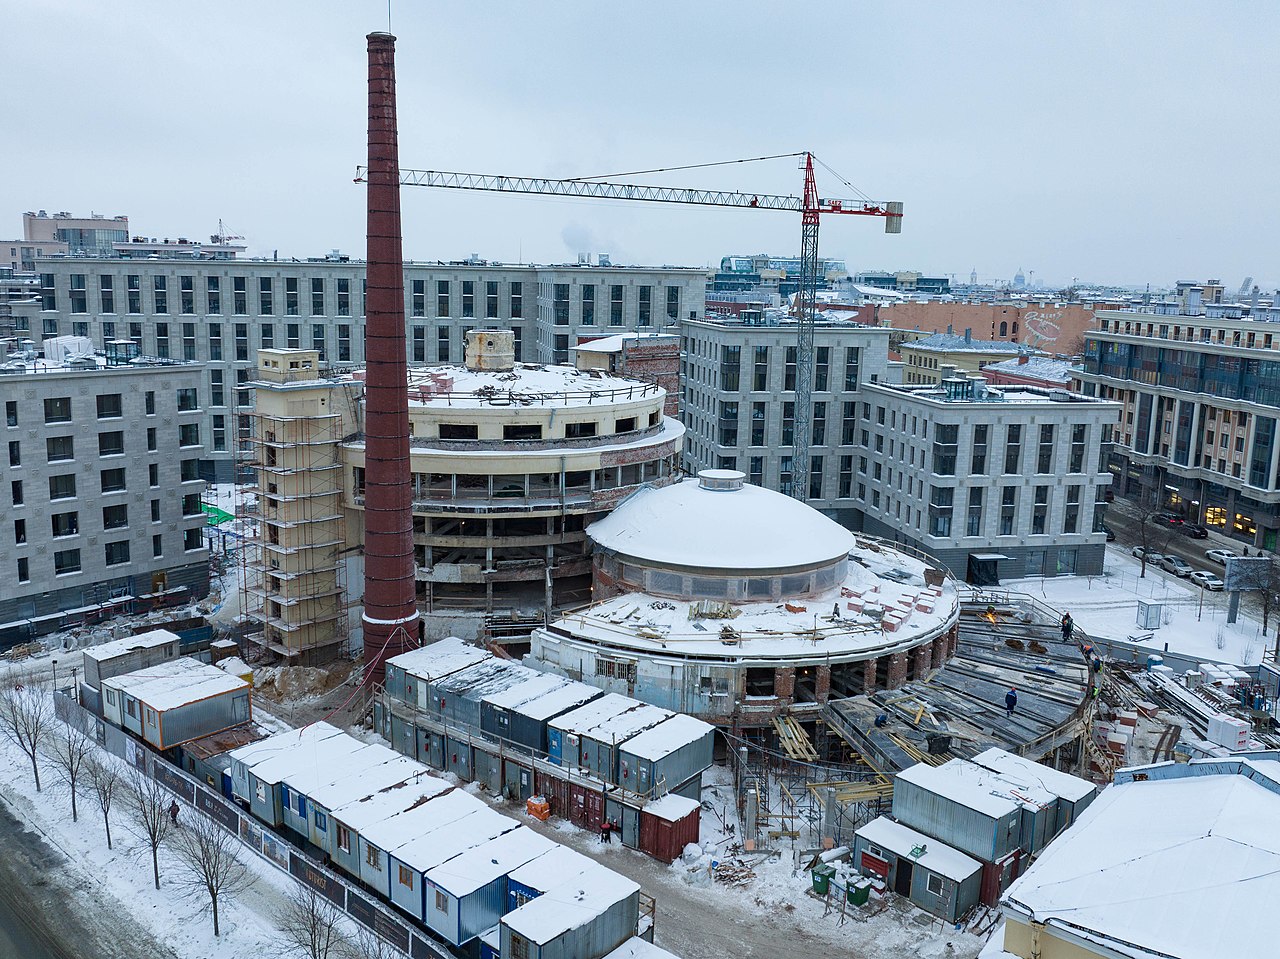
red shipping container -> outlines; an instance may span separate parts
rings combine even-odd
[[[674,862],[682,853],[686,844],[699,842],[700,832],[700,806],[695,803],[688,812],[674,819],[668,818],[664,810],[662,815],[651,812],[648,807],[641,810],[640,820],[639,850],[666,863]],[[664,799],[649,805],[660,810]]]

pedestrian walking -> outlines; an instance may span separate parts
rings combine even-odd
[[[611,835],[613,827],[612,823],[606,819],[601,825],[601,842],[605,844],[611,844]]]
[[[1007,718],[1011,718],[1014,712],[1018,698],[1015,688],[1011,688],[1005,696],[1005,702]]]
[[[171,804],[168,810],[172,826],[178,826],[178,816],[181,809],[175,799]]]

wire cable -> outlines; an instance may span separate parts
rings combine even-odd
[[[637,171],[631,171],[604,175],[588,176],[564,179],[569,182],[592,180],[602,180],[625,176],[636,176],[657,173],[696,169],[719,166],[723,166],[783,158],[792,158],[802,156],[803,152],[792,153],[724,161],[718,161]]]

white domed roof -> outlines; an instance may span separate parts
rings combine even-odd
[[[744,484],[741,471],[707,470],[700,473],[701,480],[690,479],[661,489],[644,489],[631,496],[606,517],[587,528],[588,537],[600,547],[658,565],[741,571],[772,570],[817,566],[843,558],[856,544],[852,533],[813,508],[793,498],[757,486]]]

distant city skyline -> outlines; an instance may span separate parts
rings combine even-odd
[[[1166,287],[1181,279],[1219,278],[1233,292],[1250,273],[1265,292],[1277,288],[1272,227],[1280,210],[1269,159],[1280,150],[1276,86],[1269,58],[1250,55],[1246,39],[1276,34],[1280,9],[1264,3],[1146,8],[1084,2],[1053,9],[1010,4],[800,4],[799,16],[755,0],[697,5],[658,1],[639,7],[570,2],[537,9],[443,2],[392,7],[398,53],[401,160],[406,167],[558,177],[661,168],[810,149],[869,196],[906,204],[902,236],[884,236],[877,220],[831,217],[823,226],[821,253],[846,260],[851,271],[885,269],[1010,281],[1019,270],[1051,290],[1071,283]],[[249,255],[319,256],[333,248],[364,255],[363,188],[350,182],[364,155],[365,33],[387,28],[385,3],[227,3],[199,8],[141,1],[122,6],[55,0],[6,10],[0,53],[26,95],[11,111],[11,174],[0,189],[0,236],[16,236],[24,210],[126,213],[139,234],[199,237],[215,232],[219,219],[248,239]],[[421,261],[479,256],[509,262],[572,262],[581,252],[608,253],[616,263],[715,265],[726,253],[795,253],[800,227],[794,214],[514,196],[405,188],[405,255]],[[636,177],[646,183],[795,194],[802,179],[792,160]],[[819,191],[829,197],[851,193],[831,172],[819,171]]]

